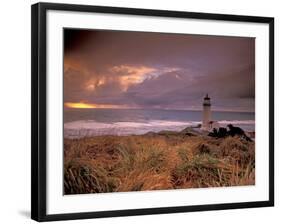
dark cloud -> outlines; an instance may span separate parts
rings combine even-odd
[[[109,31],[65,30],[64,37],[65,48],[64,73],[64,93],[65,101],[70,102],[86,101],[92,103],[129,105],[133,107],[152,108],[150,107],[176,109],[201,109],[202,98],[207,92],[211,95],[214,107],[221,109],[254,111],[255,81],[255,38],[191,35],[137,32],[115,31]]]

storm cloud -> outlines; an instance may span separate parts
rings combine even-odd
[[[254,111],[255,105],[255,39],[247,37],[234,37],[176,34],[117,31],[64,29],[64,102],[80,102],[98,105],[112,105],[129,108],[150,108],[199,110],[202,106],[202,99],[206,93],[210,94],[214,110]]]

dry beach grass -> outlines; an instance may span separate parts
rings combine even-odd
[[[255,184],[255,143],[244,140],[237,136],[233,137],[217,138],[189,133],[173,132],[164,132],[157,133],[149,133],[145,135],[119,136],[100,136],[88,138],[76,139],[64,139],[64,194],[70,194],[118,192],[172,189],[213,187],[251,185]]]

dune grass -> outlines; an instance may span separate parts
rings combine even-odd
[[[255,157],[254,142],[248,142],[238,137],[229,137],[220,139],[204,136],[190,136],[172,133],[163,133],[159,134],[134,136],[103,136],[79,139],[64,139],[64,194],[71,194],[117,192],[174,189],[213,187],[251,185],[255,185]]]

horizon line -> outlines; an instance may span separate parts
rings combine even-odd
[[[174,109],[168,108],[152,108],[128,107],[80,107],[82,108],[76,107],[70,107],[64,106],[64,109],[68,110],[77,109],[95,109],[100,110],[104,109],[119,110],[158,110],[175,111],[189,111],[200,112],[204,110],[202,109],[182,109],[178,108]],[[242,110],[220,109],[215,109],[211,111],[214,112],[222,112],[245,113],[255,113],[255,111]]]

